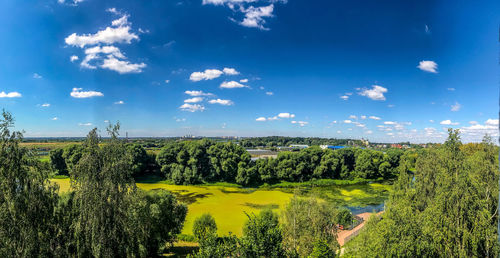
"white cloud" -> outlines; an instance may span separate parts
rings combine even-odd
[[[3,91],[1,92],[0,93],[0,98],[11,98],[22,97],[22,95],[18,92],[12,92],[6,93]]]
[[[344,100],[345,100],[345,101],[349,99],[349,96],[345,95],[339,97]]]
[[[109,123],[111,121],[107,120],[102,121],[105,123]]]
[[[67,2],[71,5],[76,6],[77,4],[82,2],[86,0],[67,0],[69,1],[63,0],[58,0],[58,1],[59,4],[63,4]]]
[[[434,120],[429,120],[430,123],[434,123]]]
[[[185,103],[197,103],[203,101],[204,98],[200,97],[195,97],[191,98],[184,100]]]
[[[249,87],[247,86],[235,81],[224,81],[224,82],[220,84],[220,88],[225,88],[229,89],[234,88],[242,88]]]
[[[384,124],[387,125],[396,125],[397,123],[393,121],[385,121]]]
[[[96,91],[83,91],[83,89],[81,88],[73,88],[71,93],[70,94],[71,97],[78,98],[87,98],[96,97],[100,97],[104,96],[103,93]]]
[[[114,8],[110,8],[106,9],[106,11],[114,14],[120,14],[119,10],[118,12],[117,9],[113,7]]]
[[[70,58],[70,61],[73,62],[78,60],[80,58],[78,56],[74,55],[73,54]]]
[[[167,84],[171,81],[167,79],[168,80],[163,81]]]
[[[359,95],[367,97],[373,100],[381,101],[385,101],[386,99],[384,95],[384,93],[388,92],[387,88],[377,85],[372,85],[372,88],[370,89],[365,88],[359,89],[358,93]]]
[[[454,105],[451,105],[451,111],[455,112],[460,110],[461,108],[461,104],[460,104],[457,102],[456,101]]]
[[[230,105],[234,105],[234,102],[230,100],[217,99],[213,99],[209,101],[207,101],[211,104],[215,104],[226,105],[226,106]]]
[[[359,118],[364,119],[366,119],[368,117],[364,115],[360,115],[362,116]]]
[[[368,130],[364,133],[368,134],[372,134],[374,132],[370,130]]]
[[[124,15],[120,18],[112,21],[112,26],[121,27],[122,27],[129,24],[128,20],[129,16],[130,15]]]
[[[353,122],[350,120],[345,120],[344,119],[343,123],[349,124]]]
[[[343,133],[339,130],[339,131],[336,132],[339,134]]]
[[[262,30],[268,30],[270,29],[263,26],[266,22],[264,18],[267,17],[271,17],[273,16],[274,4],[269,4],[271,5],[258,7],[251,6],[245,9],[246,8],[243,8],[239,9],[245,14],[245,17],[239,24],[246,27],[257,28],[261,29]]]
[[[474,125],[478,124],[478,122],[476,121],[469,121],[469,124]]]
[[[288,118],[286,119],[290,118],[294,118],[295,116],[295,114],[287,113],[279,113],[278,116],[280,118]]]
[[[112,21],[112,27],[107,27],[103,30],[101,30],[94,34],[88,34],[78,35],[74,33],[64,39],[67,45],[83,48],[87,46],[97,45],[93,47],[85,49],[85,57],[80,64],[82,68],[95,69],[98,67],[115,71],[121,74],[130,73],[140,73],[147,65],[143,63],[132,63],[126,59],[126,58],[117,47],[111,44],[120,43],[130,44],[134,40],[139,40],[139,36],[129,30],[131,30],[130,23],[128,20],[129,15],[123,15],[122,17],[116,20]],[[79,59],[76,55],[69,58],[73,62]],[[107,11],[117,14],[116,9],[112,8]],[[107,46],[101,46],[101,44],[107,44]]]
[[[260,117],[256,119],[256,121],[261,122],[268,120],[264,117]]]
[[[309,122],[303,121],[291,121],[292,124],[298,124],[302,127],[308,124],[309,124]]]
[[[448,91],[455,91],[455,88],[447,88]]]
[[[143,68],[147,67],[145,63],[135,64],[131,63],[128,61],[119,60],[114,57],[114,56],[110,55],[109,54],[100,67],[112,70],[113,70],[121,74],[130,73],[138,73],[142,72],[142,68]]]
[[[272,96],[274,93],[272,92],[266,92],[266,95]]]
[[[204,111],[205,109],[206,108],[202,105],[196,104],[190,104],[186,103],[182,105],[178,108],[181,109],[183,111],[193,112],[200,111]]]
[[[248,79],[241,79],[240,82],[243,83],[247,83],[248,81]]]
[[[42,106],[40,107],[50,107],[51,104],[49,103],[45,103],[40,105]]]
[[[220,77],[223,73],[224,72],[216,69],[207,69],[203,72],[193,72],[190,76],[190,80],[195,82],[203,80],[211,80]]]
[[[456,122],[452,122],[451,120],[444,120],[439,123],[442,125],[457,125],[460,123]]]
[[[185,122],[186,120],[186,118],[174,118],[176,122]]]
[[[121,105],[125,104],[125,102],[121,100],[113,103],[116,104]]]
[[[215,96],[211,93],[206,93],[202,91],[191,90],[193,91],[185,91],[184,93],[191,96]]]
[[[58,120],[58,117],[55,117],[51,118],[51,120],[56,121]]]
[[[381,120],[381,118],[376,116],[371,116],[368,118],[375,120]]]
[[[488,119],[485,123],[486,125],[493,126],[498,126],[499,124],[499,119]]]
[[[129,31],[131,30],[130,26],[122,26],[118,27],[107,27],[103,30],[99,31],[94,34],[86,34],[78,35],[74,33],[65,38],[65,42],[67,45],[76,46],[82,48],[88,45],[108,44],[121,43],[131,44],[132,40],[139,40],[138,36],[132,32]]]
[[[418,66],[416,67],[424,71],[432,73],[437,73],[437,69],[438,65],[433,61],[427,61],[423,60],[425,61],[420,61]]]
[[[239,73],[238,71],[233,68],[224,68],[223,71],[224,74],[229,75],[238,75]]]
[[[357,116],[353,115],[351,115],[350,114],[349,119],[357,119]]]
[[[391,104],[389,104],[388,107],[391,108],[395,107],[395,105]]]
[[[34,79],[42,79],[43,77],[37,73],[34,73],[33,76]]]
[[[80,123],[77,125],[82,126],[92,126],[92,123],[88,122],[90,123]]]

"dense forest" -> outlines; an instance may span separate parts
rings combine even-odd
[[[358,178],[367,179],[389,179],[397,176],[397,169],[401,162],[411,163],[408,168],[412,167],[418,154],[416,151],[403,151],[399,149],[389,149],[384,152],[358,148],[346,148],[338,150],[327,149],[323,150],[316,145],[299,151],[285,151],[279,152],[276,158],[266,158],[251,160],[250,154],[240,145],[230,142],[217,142],[206,139],[201,140],[168,142],[156,155],[148,153],[140,144],[130,144],[126,145],[127,152],[133,157],[130,161],[133,169],[133,176],[138,176],[156,173],[176,184],[197,184],[205,182],[226,182],[235,183],[246,186],[259,185],[264,183],[273,184],[281,181],[294,182],[302,182],[314,179],[354,179]],[[51,165],[60,174],[66,174],[82,157],[83,145],[74,144],[61,149],[55,149],[50,152]]]

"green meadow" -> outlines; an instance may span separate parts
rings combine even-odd
[[[137,183],[138,187],[145,190],[164,189],[171,191],[181,201],[188,205],[188,212],[182,233],[190,236],[194,219],[204,213],[210,213],[216,220],[219,234],[223,235],[231,232],[238,236],[242,236],[242,227],[247,218],[245,213],[258,213],[261,209],[268,208],[278,212],[284,208],[294,194],[305,197],[313,196],[325,201],[331,202],[343,206],[359,206],[376,205],[382,203],[388,196],[391,186],[379,183],[371,183],[348,185],[314,186],[287,188],[245,188],[229,186],[207,185],[192,185],[188,186],[163,183]],[[70,191],[70,185],[69,178],[50,179],[60,185],[60,191]]]

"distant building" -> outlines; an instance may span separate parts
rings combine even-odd
[[[320,145],[320,148],[324,150],[327,149],[337,150],[338,149],[346,148],[346,146],[340,146],[324,145]]]
[[[291,147],[289,148],[296,149],[304,149],[309,147],[309,145],[301,145],[297,144],[293,144],[289,146]]]

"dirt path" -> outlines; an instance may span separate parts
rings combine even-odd
[[[354,228],[350,230],[341,230],[337,235],[337,240],[340,246],[342,246],[354,237],[358,235],[360,231],[364,226],[366,222],[370,217],[373,213],[367,212],[366,213],[362,213],[357,215],[357,216],[362,218],[363,220],[364,221]],[[375,215],[379,216],[384,212],[382,211],[378,213]]]

